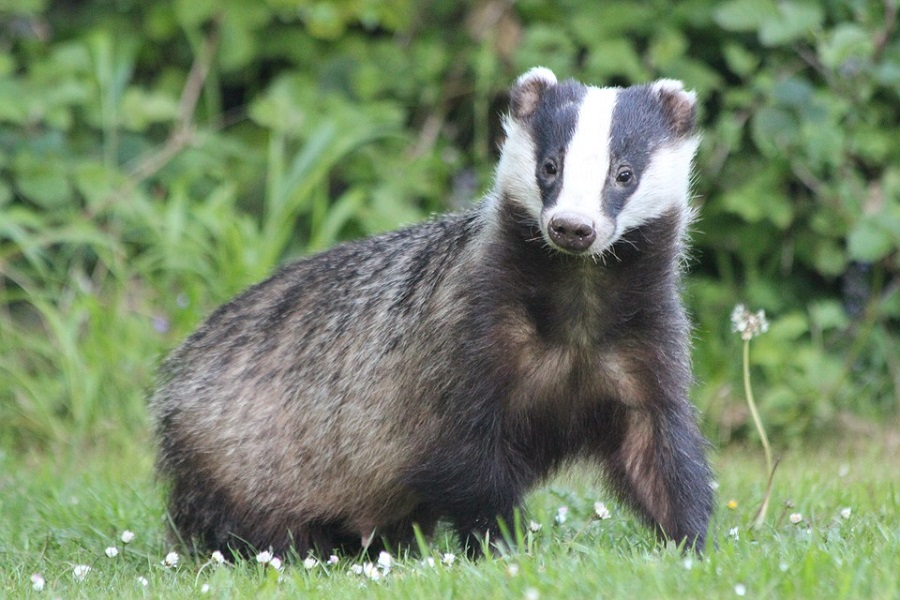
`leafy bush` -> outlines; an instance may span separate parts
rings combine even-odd
[[[48,3],[0,3],[0,348],[0,433],[9,442],[80,441],[145,431],[143,399],[159,356],[191,330],[208,310],[289,258],[465,205],[489,184],[506,89],[514,76],[536,63],[596,84],[623,84],[661,76],[682,78],[702,96],[705,137],[695,186],[701,208],[688,293],[697,326],[698,400],[720,441],[745,432],[748,418],[740,412],[740,342],[728,332],[730,308],[740,300],[769,311],[773,329],[753,347],[761,409],[781,440],[798,440],[835,422],[846,410],[876,420],[896,415],[900,382],[897,324],[900,319],[900,142],[897,138],[900,55],[894,3],[834,0],[824,3],[767,0],[600,2],[490,0],[476,3],[268,0]]]

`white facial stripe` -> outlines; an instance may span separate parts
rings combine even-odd
[[[587,252],[594,254],[600,253],[614,241],[615,223],[604,214],[602,208],[602,191],[607,178],[609,166],[609,140],[612,116],[617,94],[616,89],[589,87],[580,108],[575,131],[565,152],[562,187],[554,205],[542,213],[541,226],[545,239],[549,239],[548,228],[550,220],[558,213],[575,213],[589,218],[598,236]]]
[[[609,139],[612,115],[616,97],[616,90],[591,87],[587,91],[580,109],[575,131],[566,150],[563,173],[563,186],[558,197],[554,210],[564,210],[577,212],[594,217],[601,214],[601,193],[606,179],[609,162]]]
[[[691,211],[687,210],[690,184],[690,165],[699,143],[699,136],[668,146],[663,146],[655,151],[646,169],[640,176],[638,188],[625,204],[617,219],[617,234],[619,235],[665,213],[675,207],[683,208],[679,211],[686,221]]]

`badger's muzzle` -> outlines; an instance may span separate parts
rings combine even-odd
[[[568,211],[563,211],[553,215],[548,224],[548,234],[552,242],[562,250],[576,254],[581,253],[588,249],[597,237],[596,231],[593,223],[587,216]]]

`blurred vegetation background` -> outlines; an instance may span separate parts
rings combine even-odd
[[[555,1],[319,0],[79,0],[0,0],[0,445],[20,451],[143,442],[149,434],[144,402],[160,357],[188,334],[211,309],[283,262],[347,239],[379,232],[472,204],[490,184],[506,90],[517,75],[533,65],[549,66],[559,75],[601,85],[624,85],[660,77],[680,78],[701,97],[704,138],[696,168],[697,222],[687,295],[695,326],[696,399],[711,439],[721,444],[755,435],[744,407],[740,375],[740,339],[730,332],[729,314],[737,302],[766,310],[773,327],[752,346],[755,389],[774,444],[784,446],[886,423],[897,426],[900,400],[900,46],[896,0]]]

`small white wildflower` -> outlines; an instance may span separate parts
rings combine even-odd
[[[211,561],[216,564],[220,565],[225,563],[225,558],[222,552],[218,550],[212,552],[211,557]]]
[[[568,511],[568,506],[562,506],[558,508],[557,513],[555,517],[555,522],[558,524],[562,524],[566,522]]]
[[[694,562],[692,557],[689,556],[684,558],[682,562],[683,566],[686,570],[690,570],[693,568]]]
[[[595,502],[594,507],[594,516],[601,520],[611,519],[611,513],[603,502]]]
[[[769,326],[765,316],[764,310],[760,310],[755,313],[751,313],[743,304],[739,304],[734,309],[731,315],[731,319],[733,331],[741,334],[742,339],[746,341],[751,339],[767,331]]]
[[[133,541],[135,537],[135,533],[129,530],[124,530],[121,535],[120,538],[123,543],[127,544]]]
[[[118,554],[118,549],[113,546],[105,548],[105,552],[106,556],[110,558],[114,558],[119,555]]]
[[[454,561],[455,561],[456,557],[454,554],[450,553],[445,553],[442,557],[442,561],[445,565],[449,566],[453,565]]]
[[[208,594],[210,591],[210,586],[208,583],[204,583],[201,587],[200,589],[200,593],[203,594]]]
[[[172,551],[167,554],[162,562],[162,565],[167,568],[171,568],[176,567],[179,559],[179,556],[177,552]]]
[[[317,559],[311,556],[304,559],[303,564],[304,568],[308,569],[312,569],[316,567],[318,563]]]
[[[840,515],[842,519],[849,519],[851,515],[851,508],[849,507],[845,507],[840,511]]]
[[[425,567],[434,568],[436,565],[435,559],[432,557],[427,557],[421,561],[422,566]]]
[[[392,557],[389,553],[385,551],[381,551],[378,556],[377,563],[380,567],[386,571],[392,567],[393,561]]]
[[[739,527],[735,527],[730,529],[728,533],[728,537],[730,537],[734,539],[735,540],[739,540]]]
[[[786,562],[782,561],[779,564],[779,570],[782,572],[787,572],[789,568],[789,566]]]
[[[73,574],[76,579],[80,581],[84,580],[88,572],[92,570],[90,566],[86,565],[76,565],[73,569]]]
[[[383,576],[381,572],[376,565],[370,562],[365,562],[362,568],[362,574],[373,581],[378,580]]]
[[[32,583],[32,588],[36,591],[42,591],[44,588],[46,583],[44,578],[38,573],[35,573],[31,575],[30,579]]]
[[[529,522],[529,530],[536,533],[542,529],[542,524],[532,520],[532,521]]]
[[[538,590],[530,587],[525,590],[524,595],[525,600],[539,600],[540,596]]]
[[[351,572],[355,574],[360,575],[363,573],[363,566],[358,564],[352,564],[350,568]]]
[[[335,565],[339,563],[339,559],[340,560],[338,556],[333,554],[334,555],[330,555],[327,562],[331,565]]]
[[[149,581],[144,577],[143,576],[139,576],[138,578],[137,576],[137,581],[142,587],[146,587],[149,585]]]
[[[269,561],[268,565],[277,571],[281,571],[283,567],[283,560],[276,556]]]
[[[263,551],[256,555],[256,561],[261,564],[266,564],[270,562],[273,557],[273,553],[270,551]]]
[[[506,572],[509,577],[514,577],[518,575],[520,568],[518,564],[514,563],[509,563],[511,564],[507,565]]]
[[[803,517],[801,513],[794,513],[790,514],[789,519],[792,524],[799,524],[803,519]]]
[[[747,591],[745,585],[741,583],[739,583],[735,585],[734,590],[736,595],[741,596],[745,596]]]

